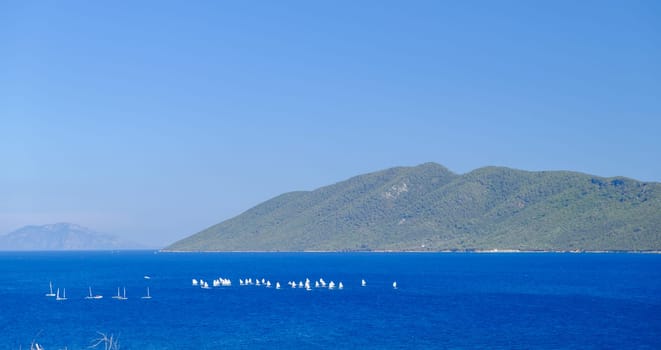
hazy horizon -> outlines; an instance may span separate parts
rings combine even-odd
[[[69,222],[159,248],[231,217],[284,192],[315,189],[362,173],[434,161],[460,174],[491,164],[526,170],[568,170],[608,177],[623,176],[643,181],[661,182],[661,139],[657,135],[661,125],[661,5],[651,0],[635,3],[607,2],[497,3],[482,1],[466,3],[426,2],[407,4],[396,2],[273,3],[231,4],[204,2],[195,4],[95,3],[75,2],[39,4],[12,2],[0,4],[0,43],[8,54],[0,56],[0,165],[0,235],[24,226]]]

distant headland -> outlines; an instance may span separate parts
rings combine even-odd
[[[136,243],[124,240],[116,236],[98,232],[82,226],[70,223],[54,223],[56,224],[38,225],[30,225],[22,227],[5,235],[0,235],[0,250],[30,251],[37,250],[59,251],[78,250],[106,250],[129,249],[144,249],[144,247]]]

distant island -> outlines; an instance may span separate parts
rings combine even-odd
[[[0,237],[0,250],[104,250],[127,249],[141,249],[140,245],[136,243],[126,241],[121,239],[116,236],[97,232],[85,227],[70,223],[55,223],[57,224],[39,225],[33,225],[25,226]]]
[[[433,162],[414,167],[397,167],[362,175],[312,191],[302,191],[286,193],[262,203],[235,217],[215,225],[166,247],[164,251],[420,251],[466,250],[535,251],[661,251],[661,184],[638,181],[622,177],[607,178],[568,171],[552,171],[530,172],[501,167],[483,167],[460,176]]]

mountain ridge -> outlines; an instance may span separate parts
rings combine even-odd
[[[59,223],[40,225],[30,225],[24,226],[7,234],[0,236],[0,250],[14,250],[18,251],[33,250],[102,250],[127,249],[138,249],[142,248],[139,244],[132,242],[125,241],[116,236],[108,234],[97,232],[88,228],[72,223],[61,222]]]
[[[360,175],[310,191],[287,192],[257,205],[240,214],[172,244],[163,250],[193,251],[206,250],[216,251],[343,250],[661,250],[661,183],[643,182],[619,176],[609,178],[569,171],[528,171],[494,166],[484,167],[459,175],[436,163],[425,163],[414,167],[396,167]]]

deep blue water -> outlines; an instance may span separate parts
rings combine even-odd
[[[298,348],[379,348],[504,349],[661,349],[661,255],[641,254],[520,254],[419,253],[248,253],[184,254],[145,252],[81,252],[71,253],[37,252],[23,253],[13,252],[0,255],[0,349],[27,349],[32,339],[50,349],[85,349],[98,331],[119,336],[121,349]],[[313,289],[309,292],[287,286],[286,281],[306,279],[344,282],[344,290]],[[219,277],[230,278],[234,286],[205,290],[191,286],[192,277],[211,281]],[[238,285],[238,279],[246,277],[280,281],[282,289]],[[59,302],[45,296],[51,279],[55,287],[66,288],[68,300]],[[118,286],[126,286],[128,301],[112,300]],[[102,300],[84,300],[89,284],[95,293],[105,295]],[[153,297],[150,301],[140,299],[148,285]],[[360,287],[361,277],[367,280],[367,287]],[[393,290],[391,285],[396,279],[399,289]]]

